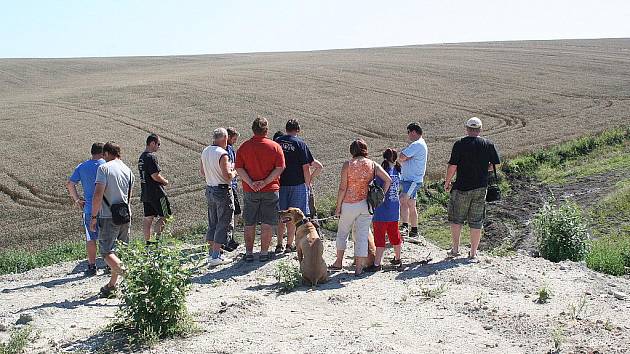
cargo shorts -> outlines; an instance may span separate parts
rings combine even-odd
[[[448,220],[450,223],[462,225],[467,221],[468,224],[471,229],[482,229],[486,211],[486,206],[485,201],[487,190],[486,186],[468,191],[453,190],[451,191],[448,205]]]
[[[99,247],[100,253],[103,257],[111,253],[115,253],[117,240],[127,244],[129,241],[129,233],[130,223],[119,225],[114,224],[111,218],[98,218],[97,222],[99,233]]]

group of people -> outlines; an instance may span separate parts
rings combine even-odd
[[[274,253],[294,252],[295,225],[280,222],[277,212],[293,207],[298,208],[307,216],[313,216],[313,179],[323,170],[323,165],[314,158],[307,144],[299,137],[300,125],[294,118],[287,121],[284,132],[277,132],[273,139],[268,138],[268,120],[258,116],[252,123],[252,137],[234,149],[240,134],[233,128],[218,128],[213,131],[211,145],[202,150],[198,174],[205,179],[208,219],[206,238],[209,248],[208,265],[212,267],[233,261],[225,255],[239,247],[233,236],[235,218],[241,216],[244,227],[245,252],[244,261],[253,263],[256,228],[260,224],[260,246],[259,261],[264,262],[272,258],[270,250],[274,226],[278,237]],[[399,152],[391,147],[382,152],[382,163],[377,163],[368,157],[368,146],[362,138],[352,141],[349,148],[351,158],[342,165],[335,213],[339,218],[336,242],[337,254],[331,270],[341,269],[348,237],[354,231],[355,275],[381,270],[387,237],[395,251],[390,263],[400,267],[403,236],[407,242],[420,243],[416,199],[424,181],[429,151],[420,124],[414,121],[407,126],[408,145]],[[91,158],[78,165],[67,184],[68,190],[76,205],[82,208],[87,242],[88,264],[87,275],[96,274],[96,242],[97,238],[101,254],[111,272],[110,282],[101,289],[101,295],[108,296],[114,291],[122,265],[115,253],[115,241],[128,242],[129,224],[117,224],[112,221],[111,206],[118,203],[128,203],[135,178],[130,168],[121,161],[120,146],[112,142],[92,144]],[[460,257],[459,242],[462,225],[467,222],[471,231],[470,261],[475,261],[485,215],[485,201],[489,169],[501,162],[493,142],[481,137],[482,121],[474,116],[465,122],[466,136],[455,142],[449,158],[444,188],[450,192],[448,214],[452,236],[452,247],[447,257]],[[144,215],[143,231],[146,242],[153,243],[152,235],[159,236],[171,214],[170,205],[164,187],[170,182],[162,175],[156,154],[162,144],[159,136],[152,134],[146,139],[146,147],[138,161]],[[385,190],[384,202],[372,210],[367,206],[368,187],[373,181]],[[372,228],[376,250],[373,264],[366,265],[369,237]],[[241,205],[237,192],[239,179],[241,183],[243,200]],[[76,191],[78,182],[83,186],[83,197]]]

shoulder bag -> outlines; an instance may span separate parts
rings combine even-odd
[[[381,204],[383,203],[385,198],[385,194],[383,188],[375,183],[376,175],[376,163],[372,161],[373,163],[373,177],[372,181],[368,185],[368,189],[367,200],[369,213],[372,215],[374,214],[374,210]]]
[[[500,189],[498,185],[498,178],[496,170],[496,166],[497,165],[493,164],[494,179],[493,183],[489,184],[487,188],[486,200],[487,202],[491,202],[496,201],[501,199],[501,193]]]
[[[104,196],[103,200],[110,209],[112,216],[112,222],[116,225],[121,225],[129,223],[131,220],[129,205],[123,201],[119,203],[110,204]],[[132,187],[132,177],[130,172],[129,180],[128,199],[126,200],[130,201],[130,195]]]

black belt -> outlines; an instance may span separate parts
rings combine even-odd
[[[219,184],[215,186],[209,186],[208,184],[208,187],[215,188],[226,189],[230,189],[230,185],[228,184]]]

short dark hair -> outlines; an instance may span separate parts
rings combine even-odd
[[[280,137],[284,135],[284,133],[283,132],[279,130],[280,131],[276,131],[273,136],[273,140],[275,141]]]
[[[97,143],[93,143],[91,147],[91,153],[92,155],[101,154],[103,153],[103,149],[104,143],[100,142],[95,142]]]
[[[268,122],[266,118],[258,116],[253,122],[252,125],[252,130],[255,135],[266,135],[268,131]]]
[[[232,127],[228,127],[227,129],[228,137],[231,138],[235,136],[239,136],[240,135],[236,129]]]
[[[422,135],[423,131],[418,122],[413,122],[409,124],[408,123],[407,130],[408,132],[413,131],[415,131],[417,134]]]
[[[368,149],[367,145],[365,141],[361,139],[355,139],[350,145],[350,152],[352,156],[352,157],[356,157],[360,156],[367,157],[368,155]]]
[[[121,154],[121,150],[120,146],[116,143],[112,141],[109,141],[103,145],[103,152],[106,152],[118,158],[120,158]]]
[[[152,133],[147,137],[146,142],[147,147],[151,142],[155,142],[157,144],[159,140],[159,136],[157,135],[158,134]]]
[[[299,122],[295,119],[289,119],[286,124],[285,128],[287,132],[299,132],[300,130],[300,126]]]

